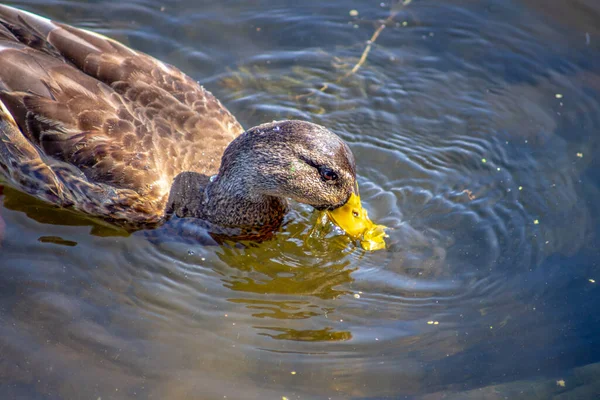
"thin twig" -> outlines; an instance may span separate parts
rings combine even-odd
[[[344,77],[345,78],[355,73],[364,64],[371,49],[373,43],[377,38],[381,32],[385,28],[385,24],[381,24],[374,33],[371,38],[368,42],[366,47],[361,56],[357,64],[353,67],[351,71],[347,73]]]
[[[396,16],[401,10],[403,8],[412,2],[412,0],[405,0],[400,3],[400,7],[394,10],[393,7],[387,19],[383,21],[379,27],[377,28],[368,42],[359,60],[350,71],[343,76],[340,80],[344,79],[356,73],[364,63],[367,58],[372,46],[375,42],[383,30]]]
[[[383,30],[396,16],[401,10],[412,2],[412,0],[401,0],[397,8],[392,7],[390,14],[378,27],[374,32],[367,44],[358,62],[354,65],[352,69],[342,76],[337,79],[336,82],[337,83],[355,74],[362,66],[365,63],[373,45]],[[319,91],[323,92],[329,88],[329,84],[325,82],[319,90]],[[312,92],[296,96],[295,98],[298,99],[312,95],[315,92]]]

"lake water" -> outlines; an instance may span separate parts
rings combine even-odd
[[[12,1],[17,6],[54,19],[105,34],[181,68],[220,98],[246,128],[276,119],[298,118],[325,125],[348,141],[357,159],[361,197],[373,220],[390,227],[387,251],[365,252],[334,232],[321,237],[311,232],[318,218],[309,208],[295,204],[286,225],[272,241],[246,246],[203,246],[172,226],[131,235],[103,223],[50,206],[4,186],[0,211],[3,221],[0,267],[0,398],[5,399],[425,399],[588,399],[600,397],[600,223],[600,3],[594,0],[444,0],[415,0],[405,6],[379,1],[55,1]],[[385,26],[360,69],[350,74],[380,22],[387,19]]]

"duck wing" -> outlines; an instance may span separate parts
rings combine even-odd
[[[0,72],[1,130],[0,162],[18,184],[27,191],[61,205],[70,205],[94,214],[131,218],[126,209],[133,207],[137,213],[147,214],[150,219],[162,214],[174,176],[184,171],[192,171],[207,175],[216,174],[224,148],[244,129],[213,95],[177,69],[101,35],[62,24],[13,8],[0,5]]]

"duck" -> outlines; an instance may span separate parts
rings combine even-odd
[[[340,137],[323,126],[300,120],[273,121],[246,130],[215,96],[177,68],[97,33],[57,22],[10,6],[0,5],[0,172],[8,183],[29,194],[63,208],[69,208],[128,227],[154,227],[171,218],[194,218],[205,222],[213,230],[235,238],[258,239],[279,229],[289,208],[289,199],[325,212],[347,235],[371,242],[370,247],[381,247],[383,227],[372,223],[361,204],[356,177],[356,163],[351,149]]]

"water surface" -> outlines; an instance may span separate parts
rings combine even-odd
[[[361,195],[372,219],[390,227],[387,251],[365,252],[334,231],[313,231],[319,217],[308,207],[295,204],[284,228],[270,241],[259,244],[204,246],[169,227],[130,235],[103,222],[53,207],[4,186],[0,214],[3,218],[0,269],[0,397],[36,399],[89,398],[93,399],[342,398],[547,398],[554,396],[599,397],[600,259],[598,252],[600,181],[598,152],[600,125],[600,7],[593,1],[413,1],[388,20],[359,71],[348,76],[375,30],[398,4],[360,1],[252,1],[144,2],[19,1],[12,4],[51,18],[108,35],[184,70],[219,97],[246,128],[276,119],[299,118],[327,126],[348,142],[357,159]]]

